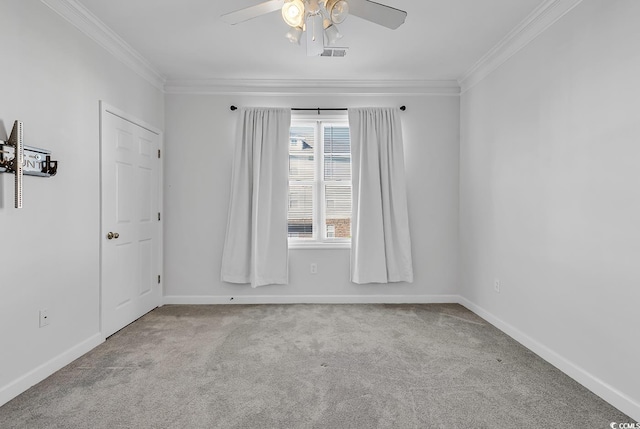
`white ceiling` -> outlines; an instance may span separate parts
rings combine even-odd
[[[338,45],[350,47],[346,58],[307,57],[304,46],[291,45],[283,36],[289,30],[278,11],[234,26],[222,22],[219,18],[222,14],[258,3],[262,0],[77,0],[154,66],[168,80],[213,79],[309,79],[364,80],[452,80],[460,78],[484,55],[546,0],[376,0],[409,13],[406,22],[396,30],[391,30],[352,16],[339,26],[344,37]]]

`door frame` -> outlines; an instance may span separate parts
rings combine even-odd
[[[158,205],[161,215],[158,224],[159,229],[158,234],[158,267],[161,277],[159,288],[158,307],[164,305],[164,244],[163,240],[164,210],[163,198],[164,190],[164,134],[162,130],[130,114],[107,103],[103,100],[99,100],[99,180],[100,184],[99,201],[99,208],[100,216],[98,236],[99,256],[100,260],[99,265],[99,326],[100,332],[104,341],[103,318],[103,254],[102,238],[103,224],[104,220],[102,215],[103,211],[103,181],[104,177],[103,168],[103,159],[102,152],[104,141],[103,119],[106,114],[111,114],[158,135],[160,151],[161,155],[158,167]]]

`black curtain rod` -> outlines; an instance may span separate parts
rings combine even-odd
[[[347,108],[291,108],[292,111],[318,111],[318,114],[320,114],[320,111],[346,111],[349,109]],[[234,111],[238,109],[235,105],[231,105],[230,108],[231,111]],[[406,110],[406,106],[402,105],[400,108],[401,112]]]

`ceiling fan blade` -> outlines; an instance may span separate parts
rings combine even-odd
[[[367,0],[348,0],[350,14],[391,29],[396,29],[405,22],[407,12],[387,6],[382,4]]]
[[[257,17],[266,14],[273,12],[282,8],[285,0],[269,0],[258,4],[242,9],[222,15],[221,18],[224,22],[234,25]]]
[[[324,51],[324,42],[323,19],[322,15],[319,14],[314,16],[308,16],[306,19],[306,40],[307,56],[320,56]]]

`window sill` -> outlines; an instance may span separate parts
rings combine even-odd
[[[311,250],[320,250],[343,249],[351,249],[351,241],[343,242],[325,242],[311,241],[307,242],[301,241],[297,241],[295,242],[289,241],[288,246],[289,249],[294,250],[306,249]]]

